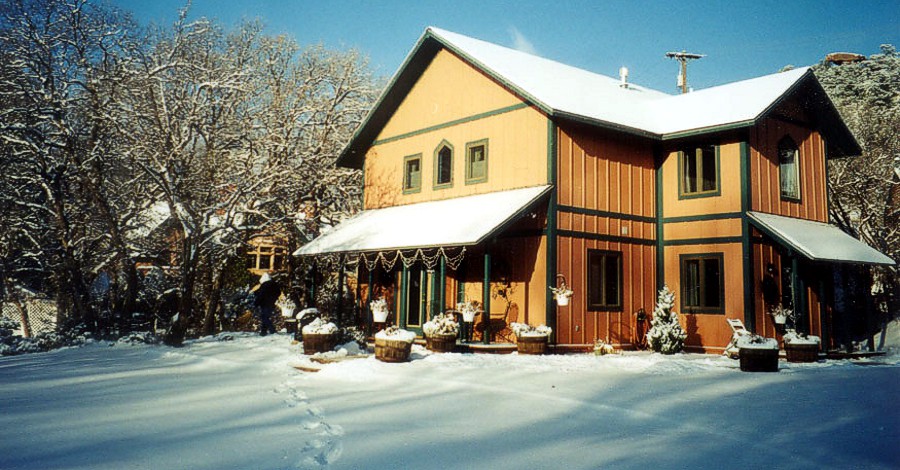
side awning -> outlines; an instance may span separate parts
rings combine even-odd
[[[293,253],[298,256],[332,253],[369,252],[380,252],[424,248],[466,246],[476,245],[505,229],[549,193],[551,186],[538,186],[519,189],[363,211],[346,220]]]
[[[782,244],[802,254],[810,260],[819,261],[882,265],[891,265],[895,264],[893,260],[877,250],[847,234],[835,226],[824,223],[757,212],[748,212],[750,223],[762,232]]]

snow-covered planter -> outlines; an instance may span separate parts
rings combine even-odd
[[[750,372],[778,372],[778,343],[776,339],[772,338],[767,338],[754,334],[750,334],[739,337],[737,344],[740,351],[740,370]]]
[[[790,329],[783,337],[787,362],[816,362],[818,359],[819,346],[821,341],[819,337],[796,332]]]
[[[376,359],[385,362],[405,362],[409,360],[412,345],[416,336],[414,332],[401,329],[395,326],[391,326],[375,334],[375,353]]]
[[[656,305],[651,322],[651,327],[646,336],[647,341],[654,351],[664,354],[674,354],[682,351],[687,334],[680,324],[677,313],[672,310],[675,303],[675,296],[666,285],[659,291]]]
[[[790,309],[784,307],[780,304],[779,304],[771,310],[770,314],[772,317],[775,324],[780,325],[784,325],[788,319],[793,317],[793,311]]]
[[[334,323],[328,322],[320,318],[317,318],[302,328],[303,345],[304,353],[310,355],[333,350],[338,340],[338,328]]]
[[[457,303],[456,309],[462,314],[463,320],[465,322],[471,323],[474,322],[474,318],[478,310],[473,302],[468,301]]]
[[[547,353],[549,337],[552,332],[551,328],[544,325],[540,325],[536,327],[527,324],[514,322],[509,325],[516,337],[517,341],[517,349],[520,354],[543,354]]]
[[[459,332],[459,324],[451,314],[438,314],[423,325],[423,329],[426,339],[426,346],[429,350],[437,352],[452,352],[455,348],[457,339]]]
[[[386,300],[382,297],[377,299],[370,302],[370,308],[372,312],[373,320],[374,323],[385,323],[389,312]]]

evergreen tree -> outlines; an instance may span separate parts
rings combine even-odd
[[[675,296],[666,285],[659,292],[657,302],[651,322],[651,328],[647,334],[647,340],[654,351],[664,354],[674,354],[682,351],[687,334],[679,322],[677,313],[673,311]]]

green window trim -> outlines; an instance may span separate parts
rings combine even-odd
[[[679,261],[681,309],[681,314],[725,314],[725,283],[724,252],[707,253],[683,254],[679,256]],[[718,264],[715,274],[718,280],[718,285],[711,293],[709,289],[709,267],[707,266],[710,261],[714,261]],[[689,278],[692,274],[696,279],[696,285],[689,285]],[[714,294],[718,298],[710,297]]]
[[[801,203],[801,186],[802,182],[800,177],[801,173],[801,163],[799,147],[790,136],[785,136],[778,142],[778,160],[779,190],[781,199],[787,201]],[[786,191],[785,185],[790,183],[785,181],[785,167],[788,163],[784,157],[789,153],[792,158],[791,166],[794,180],[793,188]]]
[[[685,167],[686,153],[685,149],[678,151],[678,199],[688,199],[720,196],[722,183],[721,178],[720,151],[720,146],[712,144],[701,144],[686,146],[694,153],[696,160],[696,185],[698,189],[693,191],[688,191],[685,187]],[[707,190],[700,189],[703,181],[702,176],[705,170],[702,157],[696,158],[696,151],[704,147],[712,147],[714,150],[714,174],[715,188]]]
[[[442,140],[434,150],[433,183],[433,189],[443,189],[453,187],[453,161],[454,147],[446,140]],[[443,175],[447,181],[441,181]],[[446,155],[446,161],[443,160]]]
[[[403,182],[402,184],[403,194],[417,193],[421,191],[422,163],[422,153],[419,154],[411,155],[404,157],[403,172]]]
[[[623,307],[623,259],[621,251],[587,249],[586,276],[587,280],[586,301],[588,311],[621,311]],[[608,279],[610,275],[615,276],[613,280]],[[593,268],[597,265],[599,269]],[[609,265],[614,262],[614,266]]]
[[[486,182],[488,179],[488,167],[489,143],[488,139],[482,139],[477,141],[466,143],[466,157],[465,165],[466,169],[465,184],[474,184]],[[477,174],[475,163],[479,163],[475,160],[479,147],[481,151],[482,158],[480,162],[482,166],[481,175]]]

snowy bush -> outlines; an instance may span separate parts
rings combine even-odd
[[[134,345],[149,344],[151,345],[158,344],[162,341],[157,335],[152,332],[134,332],[121,337],[116,341],[116,345]]]
[[[680,324],[677,313],[672,310],[675,302],[675,295],[665,286],[659,292],[656,306],[651,323],[651,327],[646,336],[651,348],[655,351],[664,354],[674,354],[682,351],[687,334]]]
[[[347,327],[339,329],[339,335],[338,344],[343,345],[342,347],[349,350],[348,343],[355,343],[357,347],[355,350],[357,352],[350,351],[351,354],[358,354],[360,350],[365,350],[366,346],[366,336],[364,332],[355,327]]]
[[[821,341],[818,336],[808,335],[804,333],[800,333],[794,330],[789,330],[783,337],[784,343],[787,344],[807,344],[811,345],[813,344],[818,345]]]
[[[607,343],[601,339],[597,339],[594,344],[593,353],[600,356],[614,353],[615,351],[612,345]]]
[[[14,336],[10,334],[4,335],[4,332],[9,330],[10,323],[4,323],[0,320],[0,355],[6,356],[40,352],[44,352],[63,347],[80,346],[91,341],[89,334],[79,332],[79,330],[75,329],[62,333],[58,332],[52,332],[44,333],[31,337]]]
[[[738,338],[737,345],[739,348],[748,349],[771,349],[778,350],[778,343],[776,339],[772,338],[766,338],[756,334],[750,334],[748,335],[744,335]]]
[[[411,343],[415,340],[416,334],[413,332],[402,329],[396,326],[391,326],[376,333],[375,338],[378,339],[399,341],[403,341]]]
[[[337,326],[334,323],[325,321],[321,318],[317,318],[310,323],[302,328],[302,334],[329,334],[336,333],[338,330]]]
[[[536,327],[527,324],[514,322],[509,325],[516,337],[531,336],[549,336],[552,332],[551,328],[543,324]]]
[[[423,325],[423,331],[426,336],[432,336],[437,334],[446,335],[456,335],[459,331],[459,323],[456,321],[454,316],[449,314],[438,314]]]

